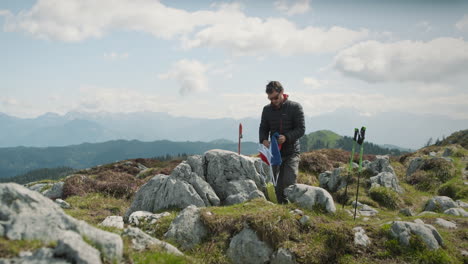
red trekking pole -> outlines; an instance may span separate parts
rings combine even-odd
[[[241,150],[241,146],[242,130],[242,125],[240,122],[239,126],[239,130],[238,145],[238,154],[240,155]]]

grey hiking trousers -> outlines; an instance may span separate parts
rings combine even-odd
[[[275,190],[277,196],[278,202],[282,204],[287,203],[286,198],[284,194],[284,189],[291,185],[295,184],[298,173],[298,169],[300,158],[299,154],[294,153],[294,154],[288,156],[282,157],[282,163],[279,169],[279,174],[277,184]]]

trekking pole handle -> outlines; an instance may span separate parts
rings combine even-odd
[[[355,128],[354,132],[354,136],[353,140],[356,141],[357,140],[358,132],[359,134],[359,129],[357,128]]]
[[[358,143],[359,145],[363,144],[365,137],[366,126],[365,128],[364,126],[362,127],[361,128],[358,138]]]

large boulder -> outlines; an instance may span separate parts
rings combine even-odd
[[[311,186],[303,184],[296,184],[290,186],[284,190],[285,195],[290,202],[293,202],[306,209],[313,210],[316,205],[320,206],[328,212],[332,213],[336,212],[336,208],[332,197],[329,192],[322,188],[318,187]]]
[[[63,233],[62,238],[58,240],[58,244],[54,251],[54,256],[64,258],[68,260],[72,263],[86,263],[90,264],[101,263],[100,252],[85,242],[77,233],[71,231],[67,231]]]
[[[123,250],[123,244],[121,239],[118,235],[104,231],[89,225],[86,222],[77,220],[64,213],[61,207],[48,198],[40,194],[15,183],[9,183],[5,184],[0,184],[0,237],[5,237],[11,240],[31,240],[35,239],[43,241],[47,243],[62,240],[66,237],[73,236],[78,240],[86,236],[101,252],[103,257],[111,261],[121,261]],[[72,250],[74,246],[81,247],[81,241],[65,246]]]
[[[250,180],[240,180],[228,182],[226,190],[228,195],[223,203],[226,205],[231,205],[240,203],[256,198],[261,198],[265,199],[265,195],[260,191],[257,188],[254,181]]]
[[[254,264],[269,263],[270,257],[273,251],[265,242],[261,241],[253,230],[246,228],[238,234],[232,238],[227,253],[228,258],[235,264]]]
[[[444,214],[445,214],[457,216],[468,217],[468,212],[467,212],[462,208],[451,208],[446,210],[445,209]]]
[[[120,228],[118,229],[122,229],[124,228],[124,224],[123,217],[121,216],[108,216],[99,224],[102,226]]]
[[[395,174],[395,172],[393,168],[390,164],[390,161],[388,156],[381,156],[377,155],[375,159],[370,163],[367,165],[367,169],[371,171],[374,174],[372,175],[376,175],[383,172],[388,172],[394,174]]]
[[[182,252],[172,245],[166,242],[162,241],[147,234],[138,228],[129,227],[124,230],[122,236],[131,238],[132,248],[139,251],[151,248],[153,246],[159,247],[168,253],[182,256],[183,254]]]
[[[424,163],[424,159],[420,157],[415,157],[417,158],[412,159],[409,164],[406,174],[406,176],[407,178],[411,176],[412,174],[421,168]]]
[[[160,174],[155,176],[138,190],[130,207],[127,211],[124,217],[125,221],[134,211],[145,211],[154,212],[171,208],[178,208],[182,209],[190,205],[194,205],[198,207],[202,207],[206,206],[204,201],[195,190],[193,186],[186,182],[167,175]]]
[[[425,207],[424,211],[444,212],[448,209],[453,208],[457,208],[458,204],[451,199],[450,197],[444,196],[435,196],[428,201]]]
[[[264,190],[266,186],[265,179],[257,170],[256,165],[259,159],[241,155],[234,152],[223,150],[215,150],[217,149],[205,152],[204,157],[204,165],[206,168],[206,180],[211,186],[221,200],[223,204],[227,198],[235,192],[236,185],[228,184],[233,181],[246,181],[250,180],[255,183],[255,187],[259,190]],[[250,189],[242,196],[250,197]]]
[[[401,193],[403,192],[403,188],[399,185],[399,183],[398,179],[394,173],[388,172],[382,172],[375,176],[370,178],[371,186],[373,187],[377,187],[381,186],[392,189],[396,192]]]
[[[406,222],[400,221],[394,221],[391,227],[390,233],[393,237],[398,239],[401,244],[405,245],[409,245],[410,239],[412,234],[418,236],[427,245],[429,249],[435,250],[443,245],[443,239],[435,228],[431,225],[419,223]]]
[[[174,219],[165,235],[165,237],[172,239],[179,243],[183,249],[190,249],[201,242],[204,237],[208,234],[208,232],[205,226],[202,222],[200,218],[200,209],[194,206],[188,206]]]
[[[48,190],[43,193],[45,196],[51,199],[53,199],[62,198],[63,194],[63,190],[64,182],[57,182]]]
[[[328,171],[326,171],[320,174],[319,175],[319,181],[320,187],[321,187],[331,192],[335,192],[342,188],[346,187],[346,178],[345,176],[341,176],[342,173],[346,173],[346,169],[344,168],[337,168],[332,171],[334,172]]]

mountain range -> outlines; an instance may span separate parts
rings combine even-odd
[[[218,139],[226,139],[237,142],[239,122],[243,125],[243,140],[257,142],[258,135],[259,118],[251,118],[235,119],[231,118],[213,119],[193,118],[172,116],[166,113],[149,112],[117,113],[100,112],[96,113],[69,112],[63,115],[49,113],[33,118],[19,118],[0,113],[0,147],[11,147],[22,146],[35,147],[64,146],[85,143],[95,143],[113,140],[130,140],[151,141],[160,140],[183,141],[202,141],[207,142]],[[468,125],[468,120],[462,120],[452,119],[445,116],[421,115],[395,112],[378,114],[373,116],[361,116],[356,109],[338,109],[337,111],[317,116],[306,116],[306,133],[324,129],[331,130],[341,135],[351,136],[355,127],[367,126],[367,140],[381,145],[389,144],[406,148],[417,149],[423,146],[431,138],[435,139],[462,129],[466,129]]]

